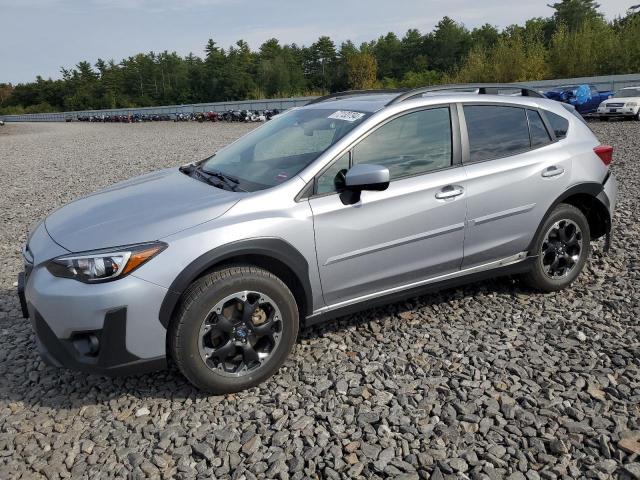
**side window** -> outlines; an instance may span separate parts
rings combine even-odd
[[[353,148],[353,164],[373,164],[385,166],[389,169],[391,180],[406,176],[415,175],[451,166],[452,162],[452,137],[450,111],[448,107],[443,107],[418,111],[407,114],[390,121],[373,132],[365,138]]]
[[[345,175],[349,167],[349,151],[342,156],[331,166],[317,178],[315,194],[323,194],[341,191],[344,187]]]
[[[566,137],[568,129],[569,123],[566,119],[554,113],[546,111],[545,113],[548,120],[551,126],[554,131],[556,138],[560,139]]]
[[[529,129],[525,109],[517,107],[481,105],[465,105],[464,112],[469,139],[470,161],[475,162],[490,159],[506,157],[530,148]]]
[[[531,138],[531,147],[534,148],[540,147],[551,143],[551,138],[542,119],[537,111],[533,110],[527,110],[527,114],[529,122],[529,127]]]

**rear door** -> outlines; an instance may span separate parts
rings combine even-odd
[[[459,131],[455,106],[445,105],[404,114],[388,121],[369,134],[317,177],[314,196],[308,200],[313,211],[317,258],[326,305],[333,305],[395,289],[441,274],[458,270],[462,261],[466,204],[464,192],[465,174],[460,162],[459,145]],[[345,206],[338,193],[346,171],[354,163],[385,165],[390,170],[391,182],[386,191],[363,191],[359,203]]]
[[[467,176],[467,194],[468,214],[465,239],[463,269],[512,256],[526,250],[551,203],[568,187],[571,165],[570,156],[566,153],[561,141],[555,141],[538,110],[503,104],[466,104],[460,108],[463,127],[463,159]]]

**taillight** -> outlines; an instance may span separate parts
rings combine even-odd
[[[613,147],[609,145],[601,145],[594,148],[594,151],[606,166],[610,165],[613,159]]]

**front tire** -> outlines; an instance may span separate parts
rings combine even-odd
[[[266,270],[250,266],[232,266],[206,275],[194,282],[185,293],[179,311],[170,327],[169,336],[170,354],[185,377],[197,388],[215,394],[232,393],[258,385],[276,372],[289,355],[296,341],[299,327],[298,309],[294,296],[281,280]]]
[[[544,222],[534,242],[534,246],[531,253],[537,256],[531,271],[523,275],[523,281],[531,287],[544,292],[550,292],[562,289],[570,285],[578,276],[583,269],[589,258],[591,249],[589,224],[583,213],[576,207],[566,204],[560,204]]]

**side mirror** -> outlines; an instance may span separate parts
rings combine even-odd
[[[360,195],[363,190],[380,191],[386,190],[389,186],[390,178],[389,170],[385,167],[379,165],[363,164],[357,164],[347,171],[345,178],[345,189],[340,196],[344,204],[352,204],[357,203],[360,199]]]

